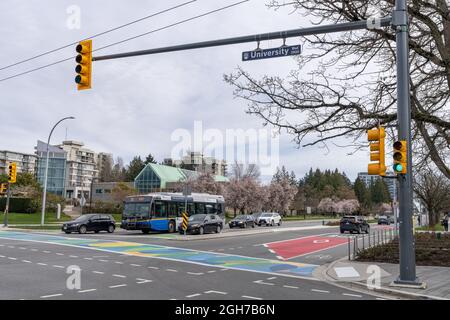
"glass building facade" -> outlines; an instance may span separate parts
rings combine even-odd
[[[49,160],[47,180],[47,191],[63,197],[65,196],[66,165],[66,153],[60,148],[52,146],[49,146]],[[38,144],[36,148],[36,152],[38,157],[36,165],[36,173],[38,182],[43,186],[45,178],[45,173],[47,149],[47,144],[38,140]]]
[[[147,166],[139,175],[136,179],[134,185],[137,190],[141,193],[148,193],[158,191],[160,191],[161,187],[161,180],[155,172],[150,166]]]

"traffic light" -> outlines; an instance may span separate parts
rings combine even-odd
[[[396,141],[393,146],[394,148],[394,153],[393,155],[394,163],[393,167],[394,173],[399,174],[406,174],[407,172],[407,142],[402,140],[403,141]]]
[[[16,163],[10,163],[9,167],[8,168],[8,175],[9,177],[8,182],[10,183],[14,183],[16,182],[17,172],[17,167]]]
[[[380,126],[376,129],[372,129],[367,131],[368,135],[368,141],[372,143],[370,143],[370,161],[375,161],[378,163],[370,163],[368,166],[368,175],[376,175],[385,176],[386,171],[385,160],[385,129]]]
[[[7,184],[0,184],[0,194],[2,194],[2,195],[7,193]]]
[[[78,64],[75,69],[77,76],[75,77],[75,81],[77,84],[78,91],[79,90],[91,89],[92,67],[92,40],[81,41],[77,46],[75,50],[79,53],[76,57],[76,61]]]

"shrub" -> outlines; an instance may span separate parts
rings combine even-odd
[[[23,213],[34,213],[38,211],[39,207],[39,206],[33,199],[29,198],[10,198],[9,210],[10,212]],[[6,198],[0,198],[0,211],[4,211],[6,206]]]

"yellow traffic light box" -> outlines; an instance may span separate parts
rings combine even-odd
[[[75,50],[79,53],[76,57],[76,61],[78,64],[75,69],[77,76],[75,77],[75,81],[77,84],[78,91],[79,90],[91,89],[92,77],[92,40],[81,41],[77,46]]]
[[[393,147],[394,147],[394,151],[393,155],[394,163],[393,167],[394,173],[399,174],[406,174],[407,172],[407,142],[403,140],[399,141],[395,141]]]
[[[17,173],[17,167],[16,163],[10,163],[8,169],[8,177],[9,175],[8,182],[11,183],[16,183]]]
[[[376,175],[385,176],[386,172],[385,157],[385,129],[380,126],[378,128],[369,130],[367,131],[368,137],[368,141],[372,143],[370,143],[370,161],[376,161],[376,163],[368,163],[368,175]]]

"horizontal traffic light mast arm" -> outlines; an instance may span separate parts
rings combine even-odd
[[[159,48],[108,55],[93,57],[91,61],[96,61],[116,59],[136,56],[156,54],[212,47],[254,42],[281,39],[329,33],[340,32],[364,29],[368,29],[368,26],[373,24],[373,21],[366,20],[357,21],[344,23],[310,27],[269,33],[260,34],[209,41],[180,45]],[[392,17],[388,16],[380,19],[375,22],[381,27],[385,27],[391,25]]]

